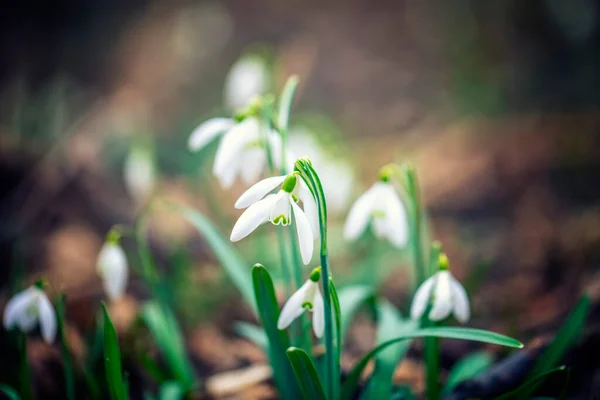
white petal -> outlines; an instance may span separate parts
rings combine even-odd
[[[219,182],[220,186],[224,189],[228,189],[232,186],[235,181],[236,176],[239,174],[240,167],[242,166],[241,159],[242,158],[238,158],[231,161],[227,166],[227,167],[219,171],[219,173],[214,173]]]
[[[307,293],[313,283],[312,281],[308,280],[291,296],[284,306],[278,319],[277,325],[278,329],[283,330],[290,326],[290,324],[304,312],[303,303],[306,301]]]
[[[271,196],[255,203],[244,211],[234,226],[231,233],[230,240],[234,242],[241,240],[255,230],[260,225],[267,221],[268,219],[271,208],[276,200],[276,196]]]
[[[276,225],[281,225],[286,226],[291,223],[291,208],[290,203],[292,200],[290,194],[282,190],[281,190],[275,195],[276,199],[273,206],[270,211],[268,220],[272,223]]]
[[[297,179],[300,179],[299,190],[299,196],[303,203],[303,207],[304,211],[307,216],[310,223],[313,234],[314,239],[317,239],[320,235],[320,231],[318,209],[317,203],[310,190],[304,181],[300,178]]]
[[[252,55],[243,57],[233,65],[226,79],[225,88],[225,99],[226,105],[232,109],[237,109],[243,107],[254,97],[262,94],[267,90],[268,78],[268,70],[265,61],[260,57],[256,55]]]
[[[428,318],[433,321],[439,321],[448,317],[453,308],[451,286],[449,272],[447,271],[440,271],[436,273],[437,278],[434,290],[433,305]]]
[[[277,132],[271,131],[267,137],[268,142],[274,168],[277,170],[281,170],[282,150],[282,141],[281,137]],[[286,171],[293,171],[293,163],[291,168]],[[288,169],[289,167],[289,159],[288,162]]]
[[[299,206],[292,200],[290,200],[294,214],[301,254],[303,262],[306,265],[310,263],[314,248],[314,237],[308,218]]]
[[[454,278],[450,277],[451,283],[454,306],[454,314],[457,320],[462,323],[466,323],[469,319],[470,315],[470,309],[468,297],[466,292],[462,285]]]
[[[113,300],[120,298],[125,291],[128,277],[128,264],[126,255],[121,246],[111,243],[106,243],[101,250],[98,257],[98,268],[103,280],[104,289],[110,299]]]
[[[435,275],[425,280],[417,290],[412,303],[410,312],[411,314],[411,318],[417,320],[421,318],[427,307],[431,298],[432,293],[431,292],[432,287],[435,282]]]
[[[286,178],[286,176],[277,176],[262,180],[251,187],[242,194],[238,199],[235,204],[235,208],[240,209],[246,208],[258,201],[282,183]]]
[[[350,197],[353,183],[353,172],[349,165],[343,162],[327,162],[322,165],[318,171],[323,187],[327,201],[327,208],[334,213],[340,213],[346,206]]]
[[[321,338],[323,335],[325,322],[324,321],[324,305],[323,298],[318,288],[314,296],[313,305],[313,330],[317,338]]]
[[[241,122],[232,127],[224,136],[216,153],[213,168],[213,173],[218,176],[223,175],[225,171],[236,158],[239,160],[241,153],[247,144],[258,139],[259,131],[259,121],[255,118],[246,118]]]
[[[236,124],[231,118],[213,118],[204,122],[195,128],[189,137],[188,142],[188,149],[193,152],[199,150],[210,142],[219,135],[222,134],[232,128]]]
[[[42,292],[40,295],[38,307],[39,307],[39,313],[40,327],[41,333],[43,338],[46,343],[50,344],[54,341],[57,329],[56,316],[53,307],[45,293]]]
[[[243,152],[242,163],[240,167],[240,171],[243,181],[248,185],[256,183],[259,179],[266,165],[266,158],[265,151],[261,148],[256,147],[256,148],[249,149]]]
[[[408,239],[408,220],[406,211],[398,195],[395,190],[391,185],[387,184],[384,201],[385,222],[387,226],[386,231],[386,235],[392,244],[399,248],[401,248],[405,246]]]
[[[5,307],[3,318],[3,324],[6,329],[11,329],[17,324],[21,330],[27,331],[32,328],[36,320],[37,316],[28,314],[29,308],[37,302],[38,289],[34,287],[30,287],[12,297]],[[21,322],[22,319],[25,323],[25,327]],[[30,328],[28,329],[22,329],[24,328]]]
[[[363,233],[368,223],[372,213],[375,202],[374,203],[376,192],[373,187],[360,196],[353,205],[348,215],[344,229],[344,236],[346,240],[354,240]]]
[[[133,199],[139,202],[143,202],[147,200],[152,193],[155,186],[156,180],[153,156],[149,150],[141,148],[133,148],[130,152],[125,162],[124,169],[124,182],[127,190]]]

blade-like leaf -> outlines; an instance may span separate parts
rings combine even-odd
[[[270,362],[273,369],[273,376],[277,386],[281,392],[282,398],[289,399],[297,399],[301,398],[299,389],[294,372],[286,354],[286,351],[290,345],[289,337],[285,331],[278,330],[277,323],[280,313],[274,290],[273,282],[267,270],[261,264],[256,264],[252,270],[252,280],[256,297],[256,303],[258,306],[259,316],[264,328],[269,344],[269,348],[268,353]]]
[[[245,322],[236,322],[234,325],[234,329],[239,335],[244,337],[253,343],[265,350],[268,348],[268,340],[266,335],[263,329],[259,327],[249,323]]]
[[[373,298],[373,288],[366,285],[351,285],[353,286],[348,286],[339,290],[338,294],[340,309],[344,311],[341,316],[340,329],[341,342],[343,345],[344,339],[357,312],[364,303]]]
[[[537,360],[529,375],[530,378],[541,375],[545,371],[556,366],[562,359],[567,351],[575,342],[583,329],[588,312],[589,306],[589,296],[582,296],[569,316],[556,335],[554,339],[548,347]],[[538,385],[531,385],[528,390],[523,392],[522,399],[531,395],[542,381],[539,381]]]
[[[366,399],[387,399],[391,397],[392,391],[392,381],[394,372],[396,367],[405,355],[412,342],[407,340],[391,346],[377,354],[375,368],[368,384],[365,394]],[[404,333],[408,333],[416,330],[419,326],[418,321],[408,319],[403,321],[402,317],[392,304],[385,300],[378,300],[376,305],[377,317],[377,344],[384,343],[395,338]]]
[[[191,387],[195,378],[195,373],[188,359],[182,334],[175,318],[171,311],[154,302],[148,302],[142,308],[140,314],[141,319],[149,329],[167,364],[171,372],[178,381],[187,388]]]
[[[341,319],[342,317],[340,301],[333,279],[330,277],[329,279],[332,304],[332,312],[334,313],[335,327],[334,325],[335,342],[334,351],[335,351],[334,358],[335,362],[334,377],[340,377],[341,363],[341,355],[342,349],[341,345],[342,341],[341,330]],[[336,398],[339,396],[340,385],[339,378],[333,383],[333,397]]]
[[[305,400],[324,400],[326,399],[324,391],[315,367],[312,361],[306,352],[299,348],[292,347],[287,350],[287,355],[291,364],[301,391]]]
[[[109,392],[112,400],[126,400],[128,396],[126,392],[121,366],[120,353],[117,336],[114,326],[111,320],[104,302],[102,306],[104,317],[104,355],[106,375]]]
[[[516,389],[512,391],[495,398],[495,400],[506,400],[522,398],[529,398],[528,393],[532,392],[536,388],[548,378],[549,376],[559,372],[565,371],[566,367],[564,366],[558,366],[560,367],[553,368],[528,380]]]
[[[289,118],[294,97],[298,86],[299,80],[298,76],[292,75],[294,76],[289,77],[282,91],[279,104],[278,115],[278,120],[277,125],[282,135],[287,135],[289,120]]]
[[[503,335],[488,331],[478,329],[451,327],[434,327],[420,329],[401,335],[394,339],[381,344],[377,346],[373,349],[359,361],[348,375],[342,386],[341,399],[350,399],[355,391],[362,373],[369,361],[381,351],[389,346],[401,341],[421,337],[433,337],[476,341],[481,342],[517,348],[522,348],[523,344],[515,339]]]
[[[4,393],[5,396],[10,400],[21,400],[21,399],[16,390],[6,385],[2,384],[0,384],[0,392]]]
[[[158,398],[160,400],[179,400],[184,398],[185,389],[181,387],[180,383],[175,381],[169,381],[165,382],[160,386]]]
[[[70,351],[67,342],[65,328],[65,304],[66,296],[63,292],[58,298],[56,311],[57,317],[57,321],[63,367],[65,378],[66,397],[70,400],[75,400],[75,382],[73,368]]]
[[[445,393],[449,393],[455,387],[460,383],[466,380],[473,378],[491,366],[493,362],[493,358],[489,353],[481,351],[470,354],[460,360],[451,370],[448,377],[444,390]]]
[[[187,207],[181,206],[174,206],[178,213],[195,227],[198,232],[202,235],[211,248],[235,286],[240,292],[245,301],[249,304],[254,313],[256,314],[256,304],[252,285],[248,278],[248,266],[237,250],[219,231],[210,221],[199,212]]]

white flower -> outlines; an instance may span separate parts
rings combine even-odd
[[[431,321],[439,321],[447,318],[450,314],[454,314],[455,318],[462,323],[467,322],[470,316],[470,308],[467,294],[465,290],[462,286],[452,275],[447,269],[447,259],[444,254],[440,258],[440,270],[424,282],[418,289],[414,297],[411,309],[411,318],[416,319],[420,319],[430,303],[430,298],[432,301],[432,306],[428,316]]]
[[[319,289],[320,267],[313,270],[310,277],[289,299],[284,306],[279,317],[277,325],[279,330],[285,329],[306,310],[313,312],[313,331],[318,338],[322,337],[324,329],[324,307],[323,298]]]
[[[335,213],[340,213],[346,209],[351,194],[354,181],[354,174],[352,169],[349,164],[344,161],[331,157],[326,157],[320,145],[314,138],[314,134],[304,128],[295,128],[290,134],[288,140],[288,145],[295,155],[303,157],[308,157],[320,178],[326,198],[328,211]]]
[[[124,293],[127,285],[128,277],[128,264],[125,252],[119,244],[108,240],[103,246],[98,254],[97,263],[97,271],[103,281],[103,287],[110,300],[115,300],[121,297]]]
[[[396,247],[401,248],[406,244],[408,237],[408,223],[406,211],[397,193],[391,183],[383,181],[379,181],[358,198],[350,210],[344,229],[344,237],[348,240],[353,240],[359,237],[364,231],[371,220],[375,235],[379,238],[386,238]]]
[[[144,203],[151,195],[155,187],[156,180],[153,156],[150,150],[140,147],[134,147],[129,153],[126,159],[124,167],[124,180],[126,188],[134,200],[140,203]]]
[[[249,55],[241,58],[233,65],[226,79],[224,94],[226,104],[229,108],[234,110],[243,107],[253,98],[264,94],[268,88],[269,80],[269,73],[267,65],[264,59],[256,55]]]
[[[36,286],[32,286],[27,289],[13,296],[7,304],[5,308],[3,321],[5,329],[11,329],[16,326],[23,332],[29,332],[34,329],[38,320],[41,332],[44,341],[50,344],[54,341],[57,329],[55,312],[52,305],[44,291]]]
[[[304,264],[308,264],[311,260],[314,246],[314,241],[319,235],[318,216],[317,205],[310,191],[302,179],[294,173],[289,175],[267,178],[257,183],[244,192],[236,202],[235,207],[239,209],[247,208],[235,224],[229,239],[234,242],[241,240],[252,232],[259,226],[268,221],[276,225],[288,226],[291,222],[291,210],[294,214],[301,254]],[[281,189],[275,194],[268,194],[273,190],[281,184]],[[298,199],[302,201],[304,210],[297,204]]]
[[[223,135],[216,154],[213,166],[213,173],[218,179],[223,188],[230,188],[239,174],[247,185],[256,182],[262,173],[268,166],[267,152],[261,132],[259,120],[254,117],[247,117],[237,124],[233,119],[225,118],[213,118],[199,125],[191,134],[188,141],[188,147],[190,151],[198,151],[218,136]],[[267,140],[270,147],[274,167],[279,170],[281,162],[281,138],[276,132],[270,131],[267,136]]]

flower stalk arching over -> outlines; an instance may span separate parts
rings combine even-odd
[[[323,337],[325,323],[324,306],[323,298],[319,289],[319,282],[321,275],[321,267],[317,267],[311,273],[309,278],[289,299],[284,306],[279,317],[277,324],[278,329],[283,330],[289,327],[293,321],[299,317],[307,310],[313,313],[312,324],[314,332],[317,338]]]
[[[268,166],[267,148],[265,140],[271,155],[273,164],[279,170],[281,163],[281,137],[274,131],[270,130],[265,137],[261,132],[261,124],[255,110],[242,117],[239,121],[231,118],[216,118],[210,119],[201,124],[193,131],[188,140],[188,149],[193,152],[199,151],[219,136],[223,136],[216,153],[212,171],[223,188],[230,188],[238,176],[247,184],[255,183]]]
[[[434,321],[441,321],[453,314],[458,321],[465,324],[470,318],[470,309],[468,297],[466,292],[462,285],[453,277],[449,270],[449,264],[446,254],[441,254],[439,258],[439,270],[419,287],[414,297],[411,307],[411,319],[421,319],[431,301],[431,309],[428,316],[429,320]]]
[[[98,254],[97,261],[97,270],[99,275],[102,279],[104,289],[109,299],[113,301],[122,297],[125,292],[128,280],[129,268],[127,258],[125,252],[119,243],[120,235],[114,230],[109,233],[106,241]]]
[[[355,240],[364,232],[370,221],[375,234],[378,238],[385,238],[393,245],[398,248],[403,248],[406,244],[408,240],[408,219],[406,210],[398,194],[390,181],[390,176],[383,171],[378,182],[377,182],[357,199],[351,208],[344,227],[344,237],[348,240]]]
[[[314,248],[314,240],[319,237],[318,222],[318,212],[316,203],[310,191],[304,182],[295,172],[289,175],[267,178],[257,183],[244,192],[236,202],[235,207],[239,209],[246,209],[239,218],[232,230],[230,240],[236,242],[246,237],[261,225],[269,221],[275,225],[287,226],[291,224],[291,216],[293,212],[302,259],[305,265],[311,261]],[[275,194],[268,194],[280,185],[281,189]],[[303,201],[303,210],[296,202]]]
[[[57,330],[57,324],[55,312],[53,307],[45,292],[36,284],[15,295],[10,299],[5,308],[3,318],[3,324],[6,329],[11,329],[15,327],[25,333],[32,331],[39,322],[40,330],[43,338],[46,343],[50,344],[54,341]]]

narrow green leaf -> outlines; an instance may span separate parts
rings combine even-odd
[[[185,391],[182,387],[180,383],[175,381],[169,381],[164,383],[160,386],[158,398],[160,400],[179,400],[183,399]]]
[[[183,336],[176,320],[170,309],[161,306],[155,302],[148,302],[142,308],[140,312],[140,317],[150,331],[165,360],[171,372],[180,383],[187,388],[191,387],[195,379],[195,373],[188,359]]]
[[[405,355],[411,345],[411,341],[404,341],[391,346],[377,354],[375,368],[367,386],[365,393],[366,399],[389,399],[392,394],[392,382],[395,369]],[[378,344],[384,343],[395,338],[400,334],[407,333],[414,331],[419,327],[418,321],[408,319],[403,320],[401,315],[392,304],[385,300],[378,300],[376,304],[377,320],[377,335],[376,340]]]
[[[126,400],[128,396],[125,390],[125,385],[123,379],[118,341],[116,332],[107,310],[106,305],[102,302],[102,307],[104,315],[104,355],[106,375],[109,392],[112,400]]]
[[[287,355],[291,364],[304,399],[309,400],[324,400],[326,399],[324,391],[315,367],[312,361],[306,352],[299,348],[292,347],[287,350]]]
[[[299,80],[298,76],[294,75],[289,77],[282,91],[279,104],[278,117],[278,121],[277,125],[282,135],[287,135],[289,120],[289,118],[294,97],[298,86]]]
[[[334,330],[335,338],[335,343],[334,350],[335,348],[334,361],[335,359],[334,377],[337,377],[335,382],[333,382],[333,398],[338,398],[339,396],[341,372],[340,374],[341,366],[342,339],[341,332],[341,319],[342,317],[340,301],[333,279],[329,277],[331,296],[335,323]]]
[[[31,375],[29,366],[28,362],[27,349],[27,336],[23,333],[19,331],[18,335],[20,354],[19,373],[20,395],[24,400],[32,400],[33,398]]]
[[[249,323],[245,322],[236,322],[234,325],[235,332],[247,339],[261,348],[265,350],[268,348],[268,340],[266,335],[263,329],[259,327]]]
[[[267,270],[261,264],[256,264],[252,270],[252,280],[256,297],[256,303],[258,306],[259,316],[264,328],[269,344],[269,348],[268,353],[270,362],[273,369],[273,375],[275,382],[281,393],[283,399],[300,399],[300,390],[297,384],[294,372],[286,354],[286,351],[290,344],[289,338],[287,332],[279,330],[277,326],[280,311],[276,298],[273,282]]]
[[[493,358],[489,353],[482,351],[467,355],[454,365],[450,372],[444,389],[444,393],[449,393],[460,383],[466,380],[473,378],[490,367],[493,362]]]
[[[584,295],[580,299],[575,307],[565,322],[561,327],[552,342],[537,360],[529,375],[530,378],[541,375],[545,371],[556,366],[561,361],[565,354],[578,338],[584,326],[589,308],[589,297]],[[531,385],[528,390],[523,392],[522,398],[530,396],[541,383],[541,381],[536,385]]]
[[[203,237],[211,248],[235,286],[237,287],[245,301],[248,303],[255,314],[257,313],[256,305],[253,288],[248,278],[248,266],[237,250],[218,230],[209,220],[196,210],[183,206],[178,205],[174,208],[182,217],[192,224]]]
[[[420,329],[401,335],[394,339],[383,343],[377,346],[364,356],[354,367],[347,377],[342,386],[341,399],[351,399],[357,387],[360,377],[364,369],[370,360],[380,352],[389,346],[404,340],[412,339],[420,337],[434,337],[451,339],[468,340],[493,344],[516,348],[522,348],[523,344],[515,339],[503,335],[488,331],[477,329],[453,327],[433,327]]]
[[[340,308],[345,311],[341,314],[340,329],[341,343],[343,344],[345,338],[353,320],[362,305],[374,297],[373,288],[366,285],[352,285],[340,289],[338,293]]]
[[[416,398],[412,391],[410,387],[406,385],[402,385],[395,388],[393,390],[392,397],[391,395],[390,400],[416,400]]]
[[[564,366],[558,366],[560,367],[553,368],[528,380],[516,389],[512,391],[495,398],[495,400],[508,400],[522,398],[529,398],[528,392],[530,393],[547,379],[549,376],[559,372],[565,371],[566,367]]]
[[[67,341],[65,329],[65,306],[66,296],[63,292],[58,298],[56,311],[57,315],[57,320],[61,351],[62,360],[65,377],[65,383],[67,399],[71,400],[75,400],[75,381],[72,361],[70,352]]]
[[[21,399],[16,390],[6,385],[2,384],[0,384],[0,391],[5,394],[8,398],[10,400],[21,400]]]

